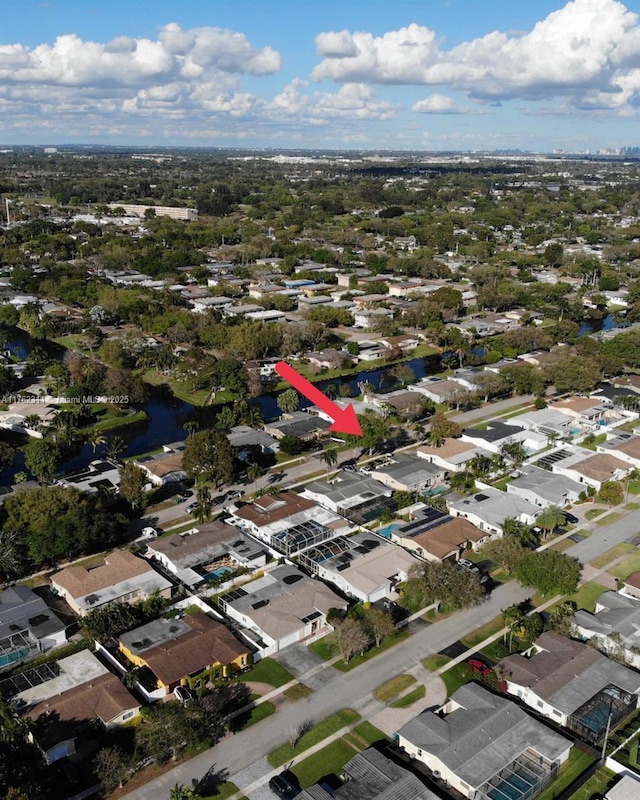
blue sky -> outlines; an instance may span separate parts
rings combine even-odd
[[[365,149],[459,149],[592,150],[639,144],[640,69],[640,0],[589,0],[518,2],[499,0],[354,0],[309,2],[304,0],[184,0],[180,3],[151,0],[55,0],[39,2],[4,2],[0,44],[0,141],[6,143],[95,143],[277,147],[325,147]]]

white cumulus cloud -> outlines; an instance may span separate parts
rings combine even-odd
[[[458,103],[448,96],[438,93],[430,95],[422,100],[417,102],[412,106],[412,110],[419,113],[436,114],[456,114],[467,113],[470,109],[459,105]]]
[[[536,24],[530,31],[516,34],[496,30],[446,51],[433,30],[416,24],[378,36],[363,32],[320,33],[316,38],[317,49],[323,59],[313,70],[315,80],[331,79],[343,83],[414,84],[447,86],[480,101],[516,98],[537,100],[565,96],[577,107],[620,107],[637,102],[640,64],[640,28],[638,16],[618,0],[573,0]],[[441,101],[428,99],[413,110],[433,111]]]

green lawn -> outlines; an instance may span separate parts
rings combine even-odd
[[[606,441],[606,434],[600,434],[595,436],[594,440],[590,443],[581,442],[581,446],[592,451],[596,451],[597,445],[599,445]]]
[[[616,512],[612,512],[603,517],[597,521],[597,525],[601,526],[605,526],[614,524],[622,519],[624,515]]]
[[[538,800],[554,800],[581,774],[593,763],[594,759],[593,757],[579,750],[574,746],[571,751],[568,760],[563,764],[555,781],[551,784],[539,795]]]
[[[345,764],[358,752],[341,738],[340,738],[309,757],[292,766],[291,771],[295,773],[302,788],[307,788],[316,782],[325,775],[334,774],[339,776]]]
[[[393,708],[399,708],[408,707],[424,697],[426,693],[426,689],[423,685],[417,686],[417,688],[410,692],[393,701],[390,705]]]
[[[470,648],[475,647],[489,637],[501,630],[505,625],[503,618],[499,616],[490,621],[461,640],[463,644]]]
[[[294,748],[287,742],[272,750],[266,758],[272,767],[277,767],[291,760],[303,752],[341,729],[355,722],[360,718],[359,714],[351,709],[343,709],[315,724],[311,730],[303,736]]]
[[[613,561],[622,556],[636,552],[636,549],[634,545],[624,543],[616,546],[590,561],[590,565],[598,569],[605,567]]]
[[[309,649],[325,661],[329,660],[334,657],[335,653],[331,643],[331,640],[327,641],[328,635],[309,645]]]
[[[500,480],[495,481],[492,485],[495,489],[502,491],[506,491],[507,484],[511,482],[511,478],[509,476],[498,479]]]
[[[379,647],[372,647],[362,655],[358,655],[354,657],[347,663],[341,660],[337,661],[334,666],[340,671],[345,672],[350,671],[367,662],[372,658],[385,651],[402,641],[410,637],[410,633],[405,630],[397,630],[394,634],[383,641]]]
[[[304,684],[298,683],[284,691],[284,695],[290,700],[295,701],[303,698],[313,693],[312,689]]]
[[[248,671],[236,676],[233,680],[237,682],[246,682],[250,681],[266,683],[274,687],[279,687],[293,680],[294,676],[283,667],[276,661],[270,658],[265,658],[258,662]]]
[[[611,574],[618,578],[626,578],[632,573],[640,570],[640,553],[636,553],[623,561],[611,569]]]
[[[381,702],[388,702],[394,698],[411,685],[416,682],[416,677],[406,674],[400,674],[384,683],[375,690],[373,694]]]
[[[585,516],[586,521],[590,521],[604,513],[604,509],[597,508],[593,508],[586,511]]]
[[[475,676],[472,670],[466,663],[460,663],[442,673],[441,677],[445,683],[447,690],[447,696],[450,697],[458,688],[471,680]],[[434,672],[451,661],[448,657],[440,654],[436,654],[428,657],[422,661],[423,668]]]
[[[439,654],[434,654],[422,660],[422,666],[427,670],[433,672],[437,671],[440,668],[452,660],[447,656]]]
[[[229,730],[234,733],[249,727],[261,721],[276,712],[276,708],[270,701],[265,701],[241,714],[232,718],[229,722]],[[257,695],[251,695],[252,699],[257,699]]]
[[[380,653],[385,651],[409,637],[411,635],[405,630],[397,630],[394,634],[383,641],[379,647],[373,646],[362,655],[358,655],[354,657],[347,663],[342,660],[338,660],[333,666],[340,671],[347,672],[365,663]],[[332,659],[336,654],[331,641],[330,637],[325,637],[313,643],[308,648],[325,661]]]
[[[238,787],[233,783],[228,781],[221,784],[218,789],[217,793],[210,795],[202,796],[202,800],[225,800],[235,794],[239,791]]]
[[[640,503],[636,502],[631,502],[627,503],[623,506],[624,510],[633,511],[631,510],[636,510],[640,509]]]
[[[608,589],[604,586],[596,582],[588,582],[580,587],[576,593],[567,597],[565,600],[574,601],[578,608],[584,609],[593,612],[595,607],[595,602],[602,593]]]
[[[629,480],[627,488],[628,493],[636,495],[640,494],[640,480]],[[640,425],[640,419],[635,423]]]
[[[598,793],[603,794],[609,787],[616,775],[612,770],[602,767],[596,771],[592,777],[572,796],[572,800],[591,800],[592,796]]]
[[[348,735],[351,737],[356,736],[368,746],[378,741],[387,739],[388,737],[383,732],[368,721],[364,721],[356,726]]]

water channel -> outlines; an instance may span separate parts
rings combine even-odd
[[[150,387],[149,400],[139,407],[147,413],[147,419],[141,422],[128,425],[106,432],[107,439],[117,435],[125,441],[126,447],[122,455],[126,457],[152,451],[166,444],[185,439],[185,422],[196,421],[201,429],[213,426],[221,406],[198,407],[176,398],[168,387]],[[42,347],[53,359],[62,360],[64,349],[52,343],[34,340],[22,329],[10,329],[5,346],[15,356],[25,358],[35,346]],[[363,370],[353,375],[319,382],[318,387],[323,391],[330,383],[337,387],[348,383],[354,395],[359,393],[358,383],[367,382],[378,388],[383,387],[392,366],[369,370]],[[82,468],[105,453],[107,445],[100,445],[94,450],[90,444],[84,444],[76,454],[61,465],[61,471],[74,471]],[[405,362],[419,378],[438,372],[442,368],[439,354],[422,358],[416,358]],[[265,394],[257,398],[264,419],[272,419],[280,415],[275,394]],[[9,482],[16,471],[23,469],[23,458],[20,452],[13,467],[0,474],[0,483]],[[311,403],[303,398],[301,404],[302,408],[308,407]]]

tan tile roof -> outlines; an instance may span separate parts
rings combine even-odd
[[[598,481],[605,481],[610,479],[616,470],[627,471],[631,468],[630,464],[607,454],[600,453],[590,457],[571,466],[570,468],[579,472],[585,476]]]
[[[340,597],[319,581],[311,580],[291,588],[279,595],[270,599],[268,604],[258,609],[248,608],[241,611],[246,615],[262,630],[273,639],[279,639],[300,629],[302,625],[301,620],[317,610],[325,615],[333,607],[345,607]]]
[[[615,453],[617,451],[622,452],[633,458],[640,458],[640,436],[633,436],[611,449],[611,453]]]
[[[425,389],[432,393],[442,397],[464,388],[461,384],[451,380],[444,379],[440,381],[435,381],[425,385]]]
[[[87,595],[138,576],[155,572],[148,563],[125,550],[116,550],[105,557],[103,564],[89,569],[79,566],[68,567],[54,574],[52,580],[68,592],[72,597],[77,598]]]
[[[550,408],[555,408],[559,410],[568,409],[579,413],[596,407],[602,404],[602,400],[597,400],[592,398],[582,397],[573,397],[565,400],[561,400],[551,404]]]
[[[457,549],[464,548],[468,541],[475,542],[479,541],[488,535],[486,531],[481,531],[466,519],[457,517],[439,526],[410,539],[420,547],[437,558],[444,558]]]
[[[256,500],[250,505],[241,507],[234,515],[247,520],[259,526],[265,526],[304,510],[313,508],[316,504],[312,501],[294,492],[283,492],[276,495],[264,495]]]
[[[183,677],[199,673],[207,667],[218,663],[224,665],[230,664],[238,658],[249,653],[249,648],[238,641],[225,625],[212,619],[203,612],[184,616],[182,620],[192,629],[178,638],[164,642],[157,646],[138,654],[148,665],[157,677],[166,685],[176,684]]]
[[[101,676],[40,703],[28,710],[26,716],[33,720],[38,720],[42,715],[55,714],[60,721],[74,721],[89,720],[97,718],[107,723],[127,710],[136,709],[141,705],[129,692],[117,677],[110,673]]]
[[[182,452],[168,454],[166,457],[160,457],[141,464],[148,472],[160,478],[177,471],[182,471],[183,456]]]
[[[417,452],[433,455],[437,455],[443,458],[447,458],[448,456],[457,455],[469,451],[477,450],[477,444],[466,442],[459,439],[454,439],[450,438],[445,440],[444,444],[440,447],[436,447],[431,445],[422,445],[417,448]]]
[[[156,552],[162,553],[172,559],[177,557],[181,559],[194,553],[198,553],[211,546],[228,542],[242,537],[241,533],[234,527],[223,522],[213,521],[198,526],[197,532],[189,535],[181,535],[175,534],[158,538],[148,543],[148,548]]]

